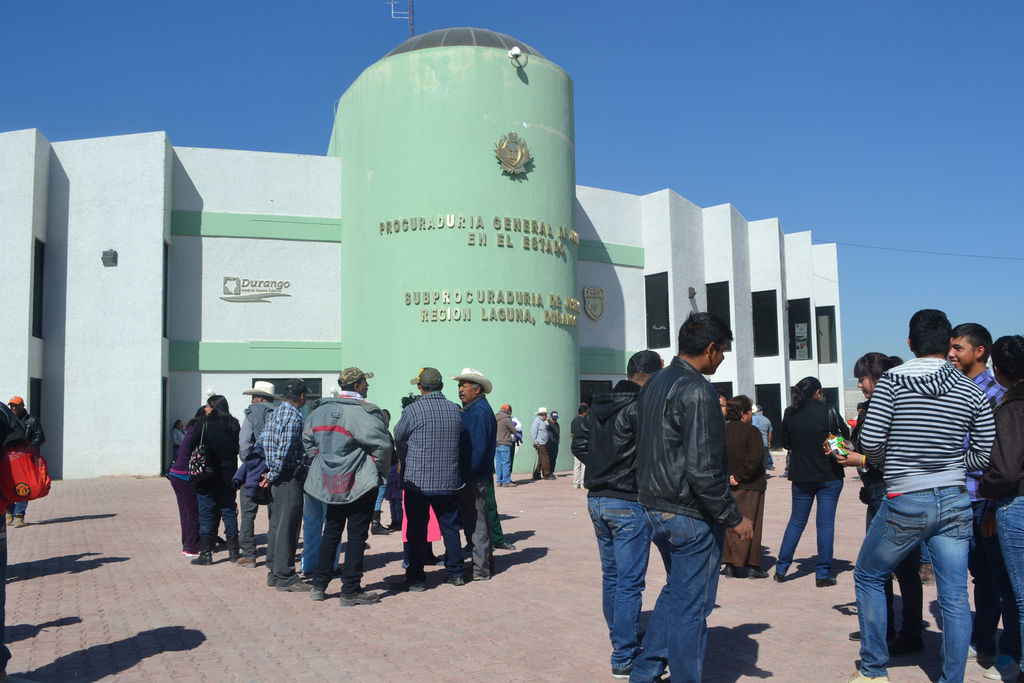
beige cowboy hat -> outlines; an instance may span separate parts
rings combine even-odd
[[[460,374],[451,377],[452,380],[459,382],[463,381],[474,382],[482,387],[484,394],[490,393],[493,387],[492,382],[488,379],[480,372],[472,368],[464,368]]]
[[[547,408],[545,407],[540,407],[536,412],[537,415],[543,414],[547,414],[548,412]]]
[[[256,381],[252,388],[242,392],[243,395],[263,396],[271,399],[272,400],[276,399],[275,388],[271,382],[263,381]]]

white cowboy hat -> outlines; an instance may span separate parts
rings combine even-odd
[[[256,381],[251,389],[243,391],[243,395],[263,396],[272,399],[272,400],[276,398],[274,389],[275,389],[274,385],[270,382],[264,381]]]
[[[545,407],[540,407],[536,412],[536,414],[547,414],[548,412],[547,408]]]
[[[490,393],[493,387],[492,382],[488,379],[480,372],[472,368],[464,368],[460,374],[451,377],[450,379],[456,381],[467,381],[479,384],[482,387],[484,395]]]

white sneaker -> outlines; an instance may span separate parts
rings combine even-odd
[[[199,557],[199,553],[189,553],[185,551],[182,551],[183,556],[187,558],[194,558]]]
[[[999,656],[995,664],[987,669],[984,674],[984,678],[993,680],[1014,681],[1020,672],[1020,668],[1017,662],[1013,660],[1010,656],[1005,654]]]
[[[889,683],[887,676],[875,677],[870,677],[862,674],[859,670],[848,679],[847,683],[864,683],[868,682],[883,683]]]

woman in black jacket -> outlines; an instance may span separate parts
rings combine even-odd
[[[782,444],[790,451],[789,478],[792,483],[792,512],[780,547],[774,581],[783,582],[792,563],[795,550],[808,520],[812,504],[817,500],[816,524],[818,557],[815,565],[816,587],[836,586],[836,580],[831,573],[836,508],[843,484],[844,468],[823,452],[823,445],[830,433],[850,437],[849,428],[830,405],[825,403],[820,381],[813,377],[805,377],[792,389],[792,404],[785,412],[781,426]]]
[[[206,403],[206,416],[194,427],[188,448],[190,453],[201,444],[205,446],[208,464],[212,471],[208,477],[191,480],[197,493],[200,536],[200,555],[190,562],[196,565],[212,565],[212,552],[216,539],[218,513],[224,524],[225,536],[229,552],[229,561],[234,562],[238,559],[238,533],[236,499],[232,478],[238,466],[239,440],[240,427],[238,421],[230,414],[227,399],[220,395],[212,395]]]

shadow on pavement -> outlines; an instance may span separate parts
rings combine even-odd
[[[810,558],[795,559],[786,575],[787,581],[807,575],[813,576],[815,572],[816,557],[808,557]],[[836,559],[834,557],[832,564],[832,576],[837,577],[846,572],[851,572],[854,568],[854,564],[848,560]],[[769,566],[767,562],[763,562],[761,566]]]
[[[86,520],[108,518],[117,516],[117,513],[105,513],[103,514],[85,515],[64,517],[35,521],[27,522],[26,526],[53,524]]]
[[[522,542],[536,534],[533,530],[524,530],[505,534],[504,534],[506,542],[513,543],[513,544]]]
[[[80,573],[94,569],[105,564],[126,561],[131,558],[123,557],[94,557],[90,559],[84,559],[99,555],[99,553],[79,553],[75,554],[9,565],[7,569],[7,577],[9,582],[65,573]]]
[[[752,636],[770,629],[770,625],[765,623],[749,623],[734,628],[722,627],[713,627],[708,629],[708,644],[703,673],[703,680],[710,682],[729,682],[751,678],[770,678],[773,674],[758,667],[757,662],[759,645]]]
[[[45,681],[63,681],[68,680],[95,681],[126,671],[148,657],[170,651],[181,651],[195,649],[207,639],[201,631],[180,626],[167,626],[140,632],[134,636],[110,643],[94,646],[62,656],[49,665],[20,674],[32,680]]]
[[[503,572],[516,565],[532,563],[545,557],[548,553],[547,547],[526,547],[512,552],[503,552],[498,557],[497,561]]]
[[[70,616],[34,625],[32,624],[24,624],[8,625],[6,628],[5,642],[9,644],[34,637],[47,628],[66,626],[83,622],[81,618],[76,616]]]

